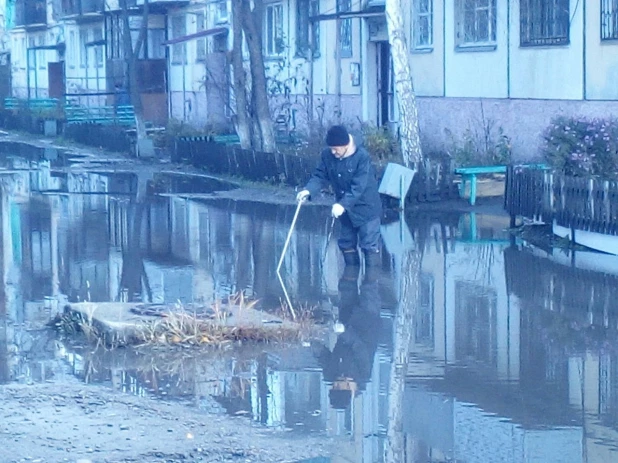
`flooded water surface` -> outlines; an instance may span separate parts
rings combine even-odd
[[[204,413],[243,416],[257,426],[289,430],[291,439],[300,432],[337,438],[337,450],[315,462],[538,462],[601,463],[618,461],[618,258],[581,251],[544,250],[520,241],[508,233],[509,218],[497,213],[420,213],[383,223],[384,254],[379,269],[345,269],[336,245],[328,210],[317,206],[303,207],[282,266],[283,281],[298,311],[312,311],[326,335],[311,342],[290,346],[242,345],[222,349],[94,348],[77,335],[61,336],[44,325],[66,303],[119,301],[170,304],[205,304],[243,292],[265,310],[278,310],[284,297],[276,268],[296,207],[225,199],[219,193],[235,186],[212,178],[160,173],[150,175],[107,171],[100,166],[72,171],[65,168],[80,161],[53,150],[32,152],[13,146],[0,147],[2,296],[0,311],[0,382],[31,383],[74,379],[131,394],[181,402]],[[335,319],[346,320],[346,331],[338,335],[332,328]]]

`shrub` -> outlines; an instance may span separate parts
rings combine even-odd
[[[590,119],[583,117],[561,117],[554,118],[544,134],[543,153],[546,161],[552,166],[568,175],[581,176],[591,175],[607,177],[615,177],[618,164],[618,120],[614,118],[598,118]]]
[[[367,151],[378,164],[388,163],[390,161],[401,161],[401,156],[400,145],[395,135],[384,126],[380,127],[366,122],[361,124],[361,129],[363,140],[363,145]]]
[[[449,151],[450,155],[457,167],[484,166],[495,165],[504,165],[510,163],[512,154],[511,145],[511,140],[500,126],[497,130],[494,130],[492,121],[488,121],[481,126],[482,131],[466,129],[460,141],[455,138],[450,130],[446,129],[447,135],[452,139],[452,145]]]

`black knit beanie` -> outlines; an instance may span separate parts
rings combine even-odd
[[[326,140],[327,146],[332,147],[347,146],[350,142],[350,138],[348,132],[345,127],[339,125],[335,125],[330,128],[327,133]]]

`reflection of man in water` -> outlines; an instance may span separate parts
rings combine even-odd
[[[325,346],[321,346],[316,354],[319,362],[323,369],[324,380],[333,383],[329,394],[331,406],[338,409],[345,409],[350,403],[353,396],[358,392],[365,390],[366,384],[370,381],[375,353],[377,348],[381,322],[380,315],[381,302],[379,296],[377,275],[379,271],[374,267],[369,267],[361,285],[359,294],[357,282],[360,268],[356,266],[346,266],[344,273],[339,282],[339,320],[345,327],[345,331],[338,336],[336,344],[331,353]]]

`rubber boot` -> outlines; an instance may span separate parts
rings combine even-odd
[[[370,280],[374,280],[378,275],[382,266],[382,256],[380,250],[364,250],[365,262],[365,273],[366,277]]]
[[[360,257],[358,251],[355,249],[344,249],[343,251],[342,249],[345,265],[348,266],[359,267],[360,265]]]

